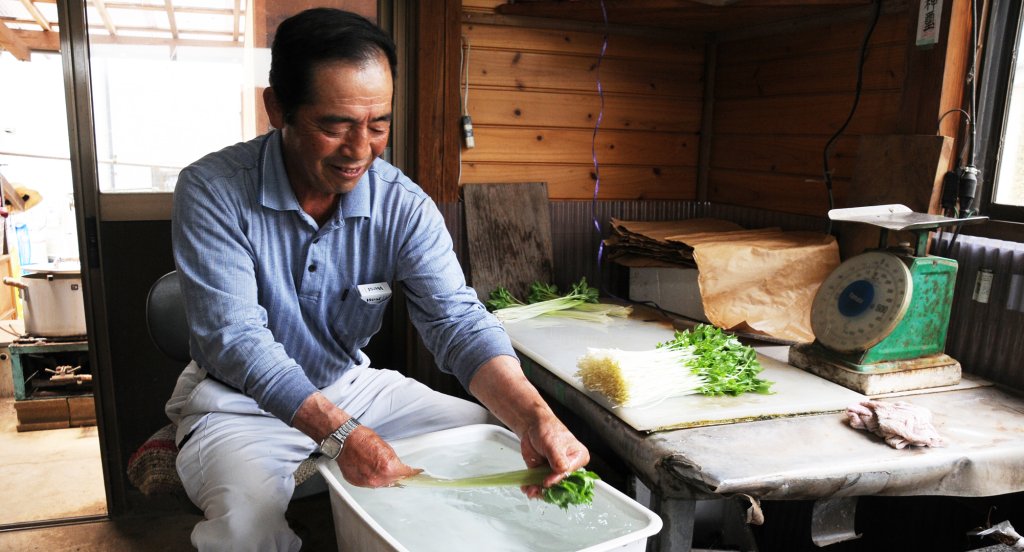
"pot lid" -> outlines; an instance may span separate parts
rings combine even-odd
[[[22,268],[23,273],[28,274],[55,273],[60,274],[79,274],[81,271],[81,266],[79,260],[58,260],[51,263],[44,263],[23,265]]]

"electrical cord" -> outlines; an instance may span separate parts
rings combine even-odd
[[[965,83],[969,113],[965,113],[968,137],[964,141],[961,151],[961,166],[957,171],[957,197],[958,209],[953,213],[956,218],[972,217],[977,211],[974,207],[975,196],[977,192],[979,172],[975,164],[976,160],[977,138],[976,132],[977,116],[976,108],[977,98],[977,61],[979,53],[979,30],[978,3],[974,0],[970,0],[970,21],[971,27],[970,64]],[[952,235],[945,247],[944,257],[952,257],[954,247],[963,226],[959,224],[953,227]]]
[[[461,116],[460,123],[462,127],[463,137],[467,142],[467,147],[471,148],[475,146],[472,133],[471,121],[468,111],[469,79],[469,53],[470,45],[468,39],[463,35],[459,38],[462,45],[460,49],[460,73],[464,73],[464,84],[463,91],[460,92],[461,100]],[[462,148],[460,147],[458,152],[459,158],[459,166],[457,178],[457,187],[461,186],[462,170]]]
[[[597,288],[607,293],[603,288],[602,264],[603,260],[604,248],[601,226],[597,213],[597,205],[600,186],[600,167],[597,157],[596,146],[597,137],[603,118],[605,103],[600,71],[603,60],[605,56],[608,44],[608,16],[604,0],[601,0],[600,5],[604,23],[605,32],[603,36],[601,48],[595,70],[597,90],[600,102],[600,107],[592,135],[592,159],[595,182],[591,208],[592,223],[598,239],[598,247],[596,257],[596,268]]]
[[[834,208],[833,184],[829,162],[830,151],[838,137],[844,132],[855,114],[861,97],[863,85],[863,74],[869,42],[881,14],[881,0],[874,0],[874,11],[868,28],[863,39],[860,50],[854,100],[847,118],[827,142],[823,151],[823,168],[829,211]],[[827,233],[832,234],[832,222],[829,217],[827,225]]]

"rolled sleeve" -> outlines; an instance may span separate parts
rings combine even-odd
[[[488,360],[501,355],[516,356],[507,333],[495,317],[486,311],[478,299],[474,290],[467,285],[442,217],[432,201],[425,199],[408,221],[407,237],[400,256],[404,268],[400,274],[410,301],[410,318],[433,354],[439,369],[455,376],[466,389],[478,368]]]

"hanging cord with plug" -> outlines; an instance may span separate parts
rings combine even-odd
[[[957,217],[957,211],[956,206],[958,197],[960,178],[960,170],[959,165],[946,172],[943,179],[940,201],[940,208],[942,216],[951,217]],[[952,108],[941,115],[937,122],[936,135],[940,135],[942,122],[947,116],[958,112],[962,117],[964,123],[969,126],[973,124],[971,115],[965,110],[961,108]],[[943,234],[943,227],[936,228],[936,243],[941,243],[941,239]],[[965,149],[960,156],[963,157],[967,154]]]
[[[467,38],[463,35],[461,39],[463,46],[464,55],[460,56],[460,64],[464,71],[464,90],[462,96],[462,104],[461,123],[462,133],[466,149],[471,149],[475,147],[472,124],[468,109],[469,83],[469,62],[471,46]]]
[[[472,149],[475,145],[475,140],[473,134],[472,123],[468,111],[469,79],[469,57],[470,45],[468,40],[463,34],[460,38],[461,45],[460,52],[460,75],[464,75],[464,86],[460,87],[461,111],[460,123],[464,145],[466,149]],[[459,168],[457,180],[457,186],[461,186],[462,170],[462,147],[459,150]]]
[[[831,149],[835,142],[848,126],[857,110],[863,87],[863,75],[869,42],[881,14],[881,0],[874,0],[874,11],[868,28],[863,39],[860,50],[854,101],[846,119],[835,133],[831,136],[823,150],[823,168],[829,211],[834,208],[833,184],[829,160]],[[832,234],[832,220],[826,216],[827,220],[827,234]]]

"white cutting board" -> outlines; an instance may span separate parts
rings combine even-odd
[[[614,319],[607,324],[561,318],[539,317],[506,324],[505,328],[518,351],[607,408],[636,430],[655,431],[772,418],[841,411],[850,405],[866,399],[863,395],[759,353],[758,358],[764,370],[761,377],[773,382],[773,394],[748,393],[735,397],[711,397],[692,395],[668,399],[656,405],[642,408],[615,408],[600,394],[586,391],[576,374],[576,361],[589,347],[631,350],[650,350],[673,337],[673,329],[666,324],[635,319]]]

